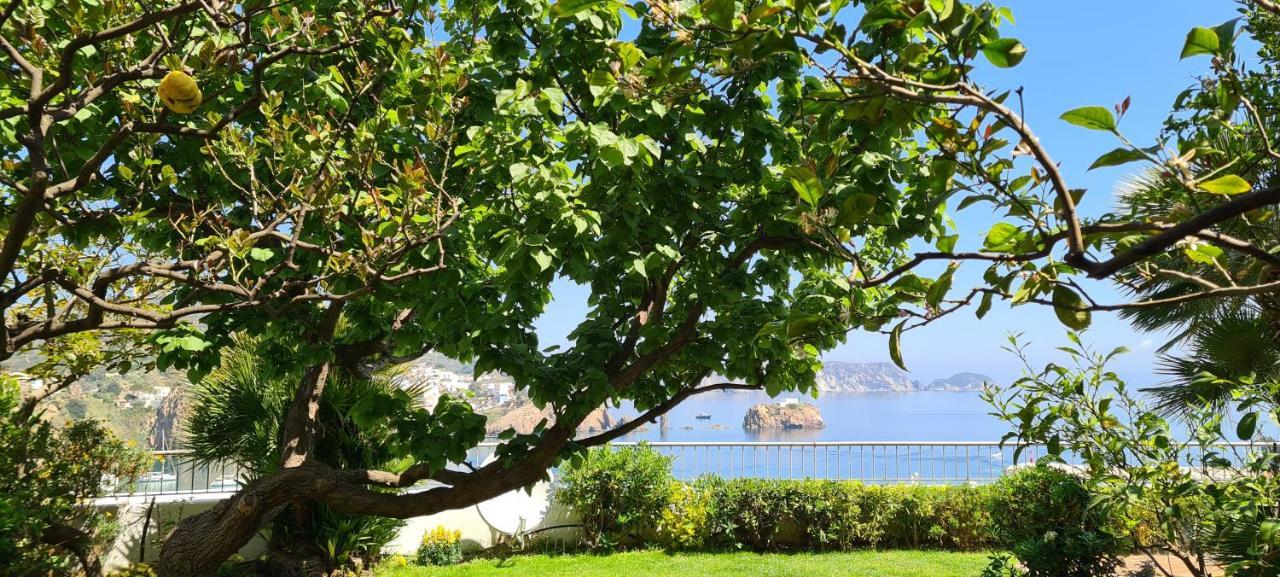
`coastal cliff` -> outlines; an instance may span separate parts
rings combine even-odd
[[[531,404],[522,404],[514,409],[504,410],[500,408],[490,412],[486,426],[486,434],[495,435],[512,428],[519,434],[530,434],[544,419],[551,423],[553,415],[550,410],[540,410]],[[603,407],[592,411],[578,428],[578,433],[597,433],[609,430],[620,424]]]
[[[981,391],[984,384],[993,381],[990,377],[978,373],[962,372],[945,379],[938,379],[928,382],[913,380],[908,373],[890,363],[854,363],[835,361],[827,361],[817,376],[816,383],[820,392],[903,392],[926,391]]]
[[[825,424],[817,407],[806,403],[792,402],[758,404],[749,409],[743,419],[743,428],[748,431],[775,429],[824,429]]]
[[[169,449],[183,446],[185,442],[185,435],[184,426],[190,411],[187,394],[183,388],[174,388],[160,402],[156,408],[148,430],[147,442],[149,447],[156,449]]]

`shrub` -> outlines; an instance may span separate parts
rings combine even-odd
[[[993,511],[995,535],[999,544],[1012,552],[1021,562],[1030,577],[1092,577],[1112,574],[1124,549],[1123,541],[1109,532],[1107,520],[1099,511],[1090,508],[1091,495],[1080,480],[1061,470],[1043,465],[1024,469],[1002,479],[994,485],[997,509]]]
[[[990,557],[990,563],[982,572],[980,577],[1027,577],[1026,571],[1019,567],[1016,559],[1009,555],[1005,554],[995,554]]]
[[[671,549],[846,550],[862,547],[971,551],[1005,547],[1018,556],[1030,577],[1086,577],[1103,574],[1115,567],[1123,543],[1113,535],[1104,515],[1088,508],[1091,497],[1079,481],[1059,470],[1041,467],[1018,473],[991,487],[921,486],[869,486],[847,481],[702,478],[690,485],[674,481],[669,469],[670,460],[645,445],[629,448],[592,450],[567,469],[559,498],[582,516],[584,541],[596,547],[616,544],[626,537],[649,538]],[[992,564],[993,574],[1007,574],[1018,568],[1008,561]]]
[[[417,551],[416,559],[418,564],[438,566],[451,565],[461,562],[463,557],[461,546],[461,532],[456,530],[449,530],[442,526],[438,526],[434,529],[426,533]]]
[[[89,505],[116,478],[134,478],[149,465],[148,456],[114,435],[98,421],[75,421],[56,427],[46,419],[39,407],[25,403],[15,377],[0,372],[0,575],[7,577],[36,577],[98,571],[97,550],[112,538],[118,527],[110,514]]]
[[[620,448],[604,447],[592,450],[575,458],[566,469],[558,497],[565,503],[571,505],[582,518],[584,542],[593,548],[616,544],[629,537],[643,537],[642,533],[651,532],[659,525],[669,505],[673,486],[676,482],[670,471],[671,458],[660,454],[644,443],[637,446]]]
[[[665,547],[675,550],[698,549],[704,547],[710,510],[710,499],[708,493],[686,484],[677,482],[671,484],[671,491],[669,497],[669,506],[663,510],[658,529],[659,540]]]
[[[991,546],[990,488],[943,487],[867,486],[854,482],[810,480],[802,481],[747,479],[725,480],[709,478],[696,483],[697,491],[707,494],[708,508],[705,543],[709,546],[763,550],[790,547],[809,550],[849,550],[857,547],[934,548],[957,550],[975,550]]]
[[[992,493],[991,488],[932,486],[876,486],[863,489],[870,499],[862,508],[870,509],[874,506],[874,513],[869,511],[864,524],[873,529],[866,532],[871,545],[898,548],[932,548],[952,550],[980,550],[991,546],[994,542],[991,523]]]

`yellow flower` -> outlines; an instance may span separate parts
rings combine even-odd
[[[437,544],[450,545],[461,541],[461,530],[450,530],[442,526],[438,526],[424,535],[423,544]]]
[[[200,105],[202,101],[202,94],[195,80],[184,72],[175,70],[169,72],[162,80],[158,88],[158,93],[162,101],[167,108],[176,113],[185,114],[195,111]]]

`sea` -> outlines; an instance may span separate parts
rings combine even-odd
[[[622,441],[713,442],[773,441],[998,441],[1011,427],[990,414],[993,410],[976,391],[956,392],[947,391],[822,393],[816,398],[805,395],[781,395],[773,399],[762,392],[725,391],[708,393],[690,398],[670,411],[667,430],[661,430],[657,423],[647,424],[645,429],[626,436]],[[815,405],[824,419],[825,428],[814,430],[745,431],[742,426],[743,419],[749,408],[759,403],[775,403],[790,398]],[[610,411],[614,416],[632,418],[638,413],[625,405]],[[710,415],[709,419],[695,418],[702,413]]]

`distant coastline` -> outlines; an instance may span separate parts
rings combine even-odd
[[[953,391],[962,392],[982,390],[986,383],[993,382],[992,378],[979,373],[969,372],[960,372],[944,379],[936,379],[927,383],[912,379],[908,373],[895,365],[888,363],[856,363],[832,361],[825,363],[816,380],[820,392],[902,392],[925,391]]]

